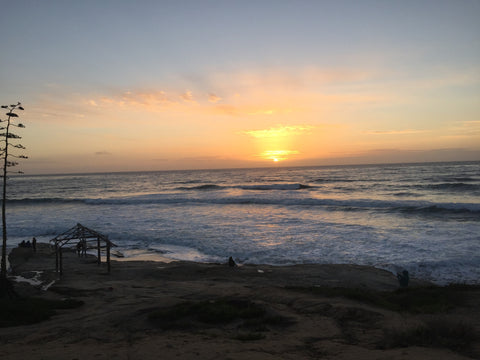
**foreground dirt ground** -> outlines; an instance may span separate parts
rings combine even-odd
[[[113,262],[110,275],[104,263],[98,267],[95,257],[80,258],[74,253],[65,253],[63,277],[55,273],[55,259],[52,249],[45,244],[40,244],[36,255],[29,249],[16,249],[10,259],[15,275],[34,280],[34,286],[20,281],[16,288],[20,295],[54,299],[71,298],[82,300],[85,304],[76,309],[60,310],[50,319],[37,324],[0,328],[0,359],[194,359],[389,359],[461,359],[480,358],[480,347],[478,343],[480,327],[479,303],[480,295],[476,289],[469,290],[462,305],[435,314],[413,313],[392,310],[340,295],[332,296],[314,291],[323,287],[385,291],[395,291],[398,287],[397,279],[391,273],[374,268],[348,265],[308,265],[280,267],[246,265],[231,268],[223,264],[203,264],[184,262]],[[217,307],[217,299],[234,299],[263,308],[268,315],[253,327],[240,319],[217,323],[203,322],[190,314],[173,314],[182,320],[170,326],[162,326],[162,321],[152,321],[151,313],[162,311],[171,317],[175,305],[189,303],[210,303]],[[460,348],[434,343],[418,344],[415,340],[416,332],[421,336],[425,324],[431,324],[463,326],[469,333],[464,335],[475,340],[469,342],[468,348]],[[410,287],[429,285],[412,279]]]

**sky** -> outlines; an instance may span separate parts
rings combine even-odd
[[[18,118],[27,128],[17,130],[29,159],[21,161],[19,168],[27,174],[52,173],[222,168],[480,160],[480,0],[360,0],[323,1],[319,0],[164,1],[135,0],[3,0],[0,15],[0,103],[9,105],[20,101],[25,109]]]

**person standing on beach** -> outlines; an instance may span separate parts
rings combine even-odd
[[[33,237],[32,242],[33,253],[34,252],[36,252],[36,247],[37,241],[35,237]]]

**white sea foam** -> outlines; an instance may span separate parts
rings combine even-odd
[[[16,282],[25,282],[33,286],[38,286],[42,285],[43,281],[40,278],[43,271],[32,271],[33,275],[32,277],[28,277],[28,278],[18,275],[13,276],[9,276],[9,278]]]

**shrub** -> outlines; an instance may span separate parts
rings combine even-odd
[[[0,327],[5,327],[31,324],[43,321],[48,319],[52,316],[56,314],[56,309],[71,309],[83,305],[83,301],[71,299],[61,300],[49,300],[38,298],[29,298],[11,299],[5,298],[0,300]]]

